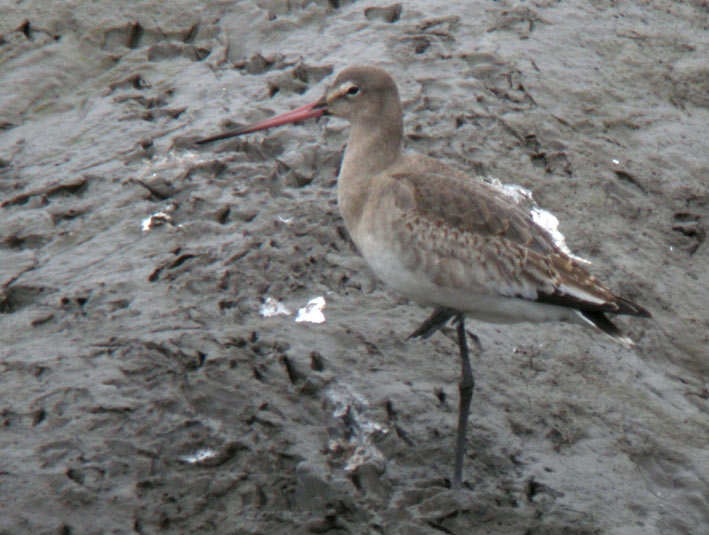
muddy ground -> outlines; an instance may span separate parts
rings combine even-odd
[[[705,534],[709,523],[709,345],[709,247],[705,240],[709,208],[709,8],[706,2],[411,1],[402,3],[301,1],[57,2],[0,1],[0,227],[0,534],[180,533],[259,534],[351,533],[360,534]],[[475,174],[522,185],[559,218],[570,248],[593,261],[592,271],[620,293],[650,309],[655,318],[618,321],[638,345],[631,350],[598,333],[573,326],[504,326],[467,322],[483,346],[473,360],[477,381],[468,444],[465,489],[457,495],[449,490],[457,405],[458,359],[453,331],[419,342],[405,338],[429,312],[389,292],[373,277],[348,238],[336,206],[336,174],[348,131],[345,122],[331,118],[194,149],[192,139],[312,102],[343,67],[364,63],[385,67],[398,82],[405,108],[406,145]],[[299,310],[318,295],[325,299],[324,322],[295,321]],[[291,314],[268,315],[278,303]]]

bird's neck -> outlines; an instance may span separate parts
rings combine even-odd
[[[402,137],[402,127],[401,118],[397,121],[384,124],[356,123],[352,125],[341,168],[340,179],[356,175],[376,175],[391,166],[399,157],[401,153]]]
[[[351,128],[350,135],[338,178],[338,203],[346,225],[351,233],[362,214],[362,209],[371,189],[372,182],[376,176],[390,168],[401,156],[402,146],[402,120],[400,115],[392,121],[380,122],[374,125],[367,123],[354,123]]]

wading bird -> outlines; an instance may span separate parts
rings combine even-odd
[[[434,311],[411,336],[428,337],[452,319],[456,324],[461,361],[460,400],[452,488],[461,488],[466,431],[474,384],[463,318],[500,323],[565,321],[597,328],[615,338],[629,342],[605,314],[621,314],[650,318],[649,311],[617,295],[591,275],[565,247],[553,230],[543,226],[533,211],[508,190],[456,170],[435,159],[418,154],[402,152],[403,125],[401,104],[396,84],[383,69],[361,65],[342,71],[320,101],[237,130],[196,141],[201,144],[329,114],[351,122],[349,138],[338,178],[338,204],[348,232],[373,272],[395,291],[423,305],[434,307]]]

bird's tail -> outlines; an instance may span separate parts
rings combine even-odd
[[[613,338],[627,347],[633,347],[635,344],[629,337],[625,336],[622,332],[603,312],[591,311],[577,311],[580,317],[585,324],[589,324],[611,336]]]

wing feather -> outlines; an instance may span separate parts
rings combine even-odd
[[[406,171],[391,173],[394,180],[389,182],[398,211],[392,224],[400,239],[416,240],[410,261],[428,273],[436,284],[457,288],[484,288],[509,297],[516,297],[591,312],[649,316],[648,312],[638,305],[617,296],[572,258],[559,248],[548,231],[535,222],[530,211],[479,179],[472,179],[436,160],[419,156],[414,165],[407,165]]]

